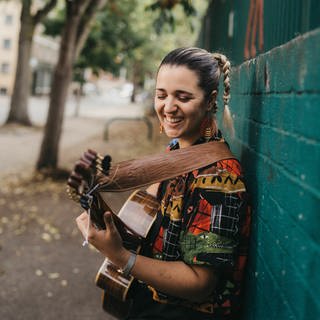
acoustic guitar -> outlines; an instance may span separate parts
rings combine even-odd
[[[211,164],[220,160],[234,158],[227,145],[222,141],[215,141],[172,151],[157,155],[152,155],[139,159],[135,159],[121,162],[111,167],[111,156],[104,157],[89,149],[76,164],[68,180],[67,192],[70,198],[80,203],[86,210],[90,210],[90,219],[98,229],[105,229],[103,215],[106,210],[112,212],[115,224],[122,238],[125,247],[138,253],[143,242],[146,238],[155,219],[159,208],[159,203],[155,198],[144,191],[135,191],[129,198],[119,212],[115,214],[101,196],[101,192],[121,192],[140,188],[158,182],[166,180]],[[130,307],[129,292],[134,280],[132,276],[124,277],[120,270],[106,258],[96,275],[96,284],[104,290],[103,301],[104,310],[119,318],[125,316]]]
[[[81,202],[87,210],[86,203],[90,208],[90,214],[95,225],[99,228],[104,228],[101,218],[105,211],[110,211],[113,215],[113,219],[123,241],[124,246],[128,249],[138,254],[156,218],[159,207],[159,203],[155,197],[142,190],[138,190],[132,193],[120,210],[117,214],[112,211],[100,194],[95,194],[94,176],[98,170],[107,175],[107,168],[103,168],[102,164],[103,160],[101,156],[90,149],[76,165],[70,179],[67,192],[72,199]],[[117,266],[113,265],[109,259],[106,257],[96,276],[95,282],[97,286],[104,290],[102,301],[103,310],[119,318],[123,318],[128,313],[131,303],[128,297],[129,290],[135,279],[131,275],[125,276]]]
[[[133,193],[126,202],[117,215],[117,216],[125,227],[125,231],[118,228],[118,230],[121,230],[120,234],[124,242],[124,246],[132,251],[139,253],[142,245],[146,239],[151,227],[155,221],[157,213],[159,209],[159,203],[154,197],[144,191],[140,190]],[[128,298],[128,293],[133,283],[134,279],[131,275],[125,277],[120,270],[117,269],[108,258],[106,258],[99,270],[96,277],[96,285],[104,290],[103,301],[103,309],[108,312],[120,318],[126,315],[130,306],[130,301]],[[127,232],[128,232],[135,237],[129,239]]]

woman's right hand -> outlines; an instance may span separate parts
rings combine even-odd
[[[92,245],[105,256],[116,265],[121,268],[126,264],[130,254],[128,250],[124,248],[123,244],[122,239],[114,223],[112,215],[110,212],[104,212],[104,218],[106,229],[104,230],[99,230],[95,228],[91,222],[87,213],[84,212],[76,218],[76,222],[79,229],[85,238],[87,235],[88,242]]]

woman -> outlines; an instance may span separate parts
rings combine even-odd
[[[148,188],[148,192],[157,196],[161,202],[161,212],[163,217],[160,229],[153,244],[153,249],[149,256],[135,255],[123,247],[121,238],[114,224],[110,213],[105,213],[106,230],[97,230],[91,226],[88,234],[89,242],[117,266],[140,281],[140,285],[133,293],[133,306],[127,319],[235,319],[239,317],[239,301],[243,270],[246,258],[246,240],[248,236],[248,217],[243,209],[245,202],[245,188],[242,178],[240,165],[236,159],[218,161],[211,165]],[[169,146],[169,150],[186,147],[208,141],[223,139],[215,121],[216,104],[220,74],[224,76],[224,107],[225,118],[230,125],[230,113],[227,105],[229,98],[229,74],[230,64],[224,55],[212,54],[200,48],[179,48],[169,53],[161,63],[157,73],[155,97],[155,109],[160,122],[160,130],[173,139]],[[77,218],[78,227],[85,236],[87,232],[88,215],[84,213]]]

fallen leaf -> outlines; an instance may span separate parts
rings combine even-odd
[[[56,279],[60,277],[60,274],[56,272],[54,273],[49,273],[48,278],[51,279]]]
[[[2,223],[5,224],[9,222],[9,219],[6,217],[2,217],[1,220]]]
[[[38,268],[35,272],[36,275],[38,276],[42,276],[43,275],[43,271],[39,269]]]
[[[51,235],[47,233],[42,233],[41,238],[46,241],[49,242],[52,240]]]
[[[80,270],[77,268],[73,268],[73,272],[74,274],[78,274]]]
[[[61,282],[61,286],[66,287],[68,283],[67,280],[62,280]]]

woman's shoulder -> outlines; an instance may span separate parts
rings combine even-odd
[[[231,158],[229,159],[224,159],[213,163],[203,168],[198,169],[193,171],[193,174],[195,178],[202,176],[209,175],[220,175],[224,174],[238,176],[242,176],[242,170],[240,162],[235,158]]]
[[[190,188],[201,190],[199,189],[215,190],[228,193],[233,192],[245,191],[246,189],[244,181],[240,164],[237,159],[225,159],[214,163],[204,168],[197,170],[193,171],[193,182]]]
[[[234,158],[229,158],[231,159],[224,159],[217,162],[215,164],[218,169],[223,170],[231,174],[235,175],[240,176],[243,174],[241,165],[238,159]]]

